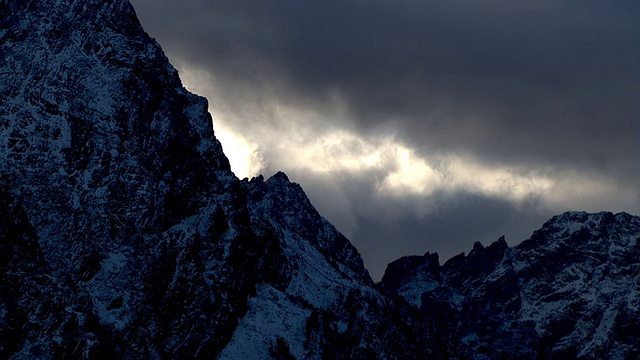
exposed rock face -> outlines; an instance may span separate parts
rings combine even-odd
[[[637,250],[638,218],[623,214],[566,214],[549,222],[529,240],[510,250],[503,241],[485,248],[477,244],[469,255],[457,257],[440,267],[437,254],[404,258],[390,265],[382,285],[373,284],[355,247],[315,210],[300,187],[280,172],[266,181],[262,177],[240,181],[234,176],[213,131],[205,99],[187,92],[159,47],[141,28],[129,3],[123,0],[20,0],[0,3],[0,152],[0,316],[0,358],[432,358],[497,357],[501,351],[511,355],[582,355],[595,357],[602,352],[620,357],[637,354],[638,306]]]
[[[636,358],[640,353],[640,341],[636,334],[640,332],[640,218],[627,214],[568,212],[551,219],[529,239],[512,248],[508,248],[503,238],[485,248],[478,242],[467,256],[460,255],[439,266],[428,253],[423,257],[413,257],[400,259],[390,265],[382,281],[382,286],[401,295],[434,317],[440,317],[443,312],[447,314],[446,324],[476,358],[495,358],[501,355],[534,358]]]

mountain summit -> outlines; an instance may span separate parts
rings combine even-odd
[[[158,44],[144,32],[127,0],[25,0],[0,3],[0,135],[0,338],[0,358],[229,358],[457,358],[544,357],[622,358],[638,357],[638,271],[640,218],[628,215],[569,213],[554,218],[524,243],[510,249],[503,239],[487,247],[477,243],[468,255],[460,255],[440,266],[437,254],[402,258],[390,265],[381,284],[374,284],[354,246],[315,210],[301,188],[281,172],[268,179],[237,180],[214,134],[206,100],[186,91]]]

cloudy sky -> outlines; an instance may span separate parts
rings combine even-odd
[[[460,252],[467,252],[477,240],[487,245],[503,234],[511,246],[525,239],[552,215],[567,210],[640,212],[640,3],[634,0],[422,0],[335,0],[313,1],[285,0],[132,0],[144,27],[162,46],[189,89],[209,99],[215,129],[238,177],[270,176],[278,170],[284,170],[292,181],[300,183],[318,209],[358,246],[374,278],[380,278],[387,263],[402,255],[439,251],[441,262]]]

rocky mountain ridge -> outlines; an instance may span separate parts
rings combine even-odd
[[[0,99],[0,289],[0,358],[227,358],[495,358],[520,355],[534,359],[559,355],[594,358],[605,352],[620,359],[637,354],[637,245],[640,219],[627,215],[569,213],[553,219],[521,245],[509,249],[503,240],[484,248],[478,243],[468,255],[457,257],[440,266],[436,254],[401,259],[391,264],[381,284],[373,283],[355,247],[313,207],[300,186],[279,173],[268,179],[239,180],[234,176],[212,128],[206,100],[186,91],[158,44],[143,31],[130,4],[124,0],[25,0],[0,3]]]
[[[592,214],[581,212],[568,212],[552,218],[529,239],[510,249],[502,238],[485,248],[478,242],[468,255],[461,254],[439,265],[436,253],[400,259],[389,265],[381,286],[400,295],[428,313],[446,312],[455,332],[465,345],[492,358],[501,353],[522,357],[535,358],[544,355],[553,358],[634,358],[639,355],[638,322],[640,306],[640,219],[625,213],[614,214],[607,212]]]

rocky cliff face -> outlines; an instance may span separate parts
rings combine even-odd
[[[557,354],[596,356],[602,352],[620,357],[637,354],[637,250],[638,218],[622,214],[570,214],[554,219],[528,241],[510,250],[503,241],[485,248],[478,244],[469,255],[455,258],[440,267],[436,254],[405,258],[391,264],[382,284],[373,284],[355,247],[315,210],[300,187],[280,172],[272,177],[240,181],[233,174],[212,129],[205,99],[187,92],[156,42],[142,30],[129,3],[123,0],[23,0],[0,3],[0,142],[0,307],[0,358],[434,358],[495,357],[501,352],[531,356]]]
[[[621,359],[636,358],[640,353],[639,326],[640,310],[640,218],[626,214],[569,212],[553,218],[527,240],[509,249],[503,238],[485,248],[478,242],[467,256],[460,255],[439,266],[436,256],[428,253],[421,257],[407,257],[390,264],[381,284],[385,288],[402,296],[435,318],[446,312],[445,325],[449,328],[475,358],[495,358],[500,356],[534,358],[612,358]]]

